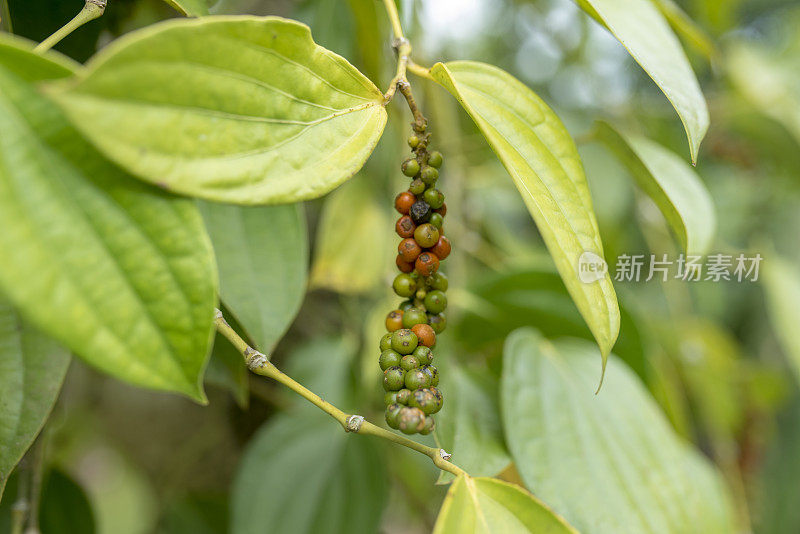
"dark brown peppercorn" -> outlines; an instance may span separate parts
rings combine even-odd
[[[431,213],[431,207],[427,202],[420,200],[412,204],[408,212],[414,223],[418,225],[426,222],[429,220]]]

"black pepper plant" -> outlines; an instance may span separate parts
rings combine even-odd
[[[389,478],[381,442],[398,445],[429,457],[449,488],[432,528],[435,533],[722,533],[746,531],[747,518],[736,516],[721,477],[709,461],[685,445],[641,383],[652,379],[631,313],[620,311],[581,159],[571,134],[547,103],[523,83],[495,65],[458,59],[423,66],[406,35],[394,0],[334,3],[355,13],[353,33],[373,52],[390,42],[397,65],[385,91],[378,89],[380,55],[361,58],[368,75],[312,39],[311,31],[340,21],[318,19],[314,27],[276,16],[212,15],[205,0],[167,0],[189,18],[170,18],[114,38],[82,64],[52,49],[70,34],[100,36],[99,26],[83,25],[116,8],[114,0],[88,0],[75,18],[38,44],[13,32],[32,23],[31,5],[48,5],[48,15],[70,2],[0,2],[0,239],[0,530],[53,533],[47,495],[69,490],[75,512],[90,507],[78,484],[59,472],[43,476],[50,426],[31,449],[57,399],[72,357],[126,383],[208,404],[204,384],[218,382],[233,390],[241,407],[250,400],[248,373],[280,383],[319,410],[304,411],[262,384],[252,390],[277,413],[249,440],[233,484],[227,528],[232,533],[378,532]],[[619,40],[667,98],[683,123],[693,164],[710,120],[697,79],[670,25],[691,24],[672,3],[658,0],[579,0],[582,25],[593,20]],[[470,153],[444,133],[458,126],[444,114],[422,112],[458,105],[510,176],[553,263],[546,268],[480,283],[470,277],[444,274],[450,264],[492,263],[504,250],[489,237],[465,231],[461,222],[482,213],[503,224],[505,204],[458,201],[476,178],[468,164]],[[584,141],[599,141],[617,156],[665,219],[680,252],[703,255],[711,248],[715,225],[711,195],[684,158],[609,121],[587,126]],[[292,329],[294,338],[323,338],[306,325],[307,317],[344,317],[317,357],[306,368],[289,359],[286,374],[271,360],[306,296],[307,220],[302,203],[326,196],[318,233],[313,285],[346,294],[368,289],[373,278],[393,288],[393,309],[380,308],[381,336],[359,323],[361,300],[344,298],[343,313],[331,313],[331,299],[312,300]],[[373,156],[391,116],[381,149],[400,159],[391,138],[408,137],[399,171],[394,166],[384,183],[353,178],[366,164],[372,178],[381,174]],[[395,199],[394,239],[385,209],[359,199],[379,195],[402,175],[405,185]],[[352,371],[357,337],[366,337],[370,374],[362,384]],[[435,490],[418,490],[402,468],[390,468],[414,502],[425,502]],[[392,35],[380,35],[380,9],[388,15]],[[332,417],[345,432],[330,434],[321,413]],[[382,383],[382,418],[370,395]],[[122,33],[119,14],[102,38]],[[623,325],[618,357],[610,355]],[[654,389],[666,397],[672,390],[660,382]],[[267,475],[292,470],[277,483]],[[371,224],[352,223],[356,211]],[[697,43],[703,32],[683,31]],[[67,532],[84,532],[76,520]],[[540,315],[538,305],[558,310]]]

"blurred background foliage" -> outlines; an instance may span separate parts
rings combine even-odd
[[[624,320],[615,352],[640,376],[679,434],[694,443],[719,466],[733,494],[740,520],[762,534],[800,532],[800,313],[800,5],[791,0],[658,0],[683,42],[710,106],[711,126],[696,169],[711,193],[719,222],[712,253],[760,252],[764,258],[758,283],[616,282]],[[284,532],[314,531],[325,520],[326,532],[345,532],[350,518],[335,511],[343,502],[358,502],[359,523],[387,533],[430,531],[445,492],[428,460],[404,449],[344,436],[333,421],[323,421],[282,387],[248,375],[228,346],[218,344],[207,377],[210,405],[204,408],[178,397],[133,388],[101,375],[74,359],[56,409],[32,452],[46,457],[40,519],[44,532],[175,533],[253,532],[255,518],[241,512],[242,498],[284,497],[261,511],[278,517]],[[447,401],[439,423],[439,440],[483,474],[518,480],[503,442],[496,402],[503,340],[517,326],[534,326],[547,337],[591,337],[554,270],[538,233],[504,169],[458,105],[436,85],[417,78],[411,80],[446,161],[441,185],[448,198],[448,233],[456,247],[445,268],[451,280],[450,326],[438,351]],[[602,118],[642,134],[686,158],[685,135],[667,100],[612,36],[568,0],[403,0],[402,17],[419,63],[429,65],[440,59],[473,59],[495,64],[517,76],[552,105],[579,143],[610,265],[619,254],[679,254],[679,250],[658,210],[636,187],[622,164],[592,136],[594,120]],[[307,232],[309,287],[296,321],[275,348],[273,359],[326,398],[378,421],[382,416],[376,351],[384,316],[394,301],[389,288],[393,270],[392,199],[404,181],[399,171],[410,117],[400,104],[389,106],[391,118],[379,147],[356,178],[321,200],[306,203]],[[390,80],[394,64],[385,14],[376,0],[218,0],[212,12],[282,15],[310,24],[316,42],[347,58],[382,87]],[[57,48],[81,61],[121,34],[178,14],[160,0],[110,0],[105,15],[65,39]],[[14,32],[36,40],[46,37],[78,11],[84,0],[9,0]],[[0,532],[6,532],[18,480],[12,479],[0,509]]]

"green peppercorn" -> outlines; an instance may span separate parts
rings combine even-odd
[[[418,344],[417,336],[409,329],[401,329],[394,332],[392,336],[392,349],[403,355],[413,353]]]
[[[435,430],[435,422],[432,416],[426,416],[425,422],[422,429],[418,432],[422,435],[427,435]]]
[[[438,189],[432,188],[425,191],[423,195],[423,199],[430,205],[432,209],[437,209],[441,207],[444,203],[444,196]]]
[[[397,398],[398,392],[390,391],[391,392],[386,392],[384,396],[384,403],[387,407],[388,406],[392,404],[397,403]]]
[[[404,312],[408,311],[409,309],[414,307],[414,303],[411,299],[404,301],[400,304],[399,309]]]
[[[407,273],[400,273],[395,278],[393,282],[393,288],[396,294],[399,296],[407,298],[415,294],[417,287],[417,285],[413,277]]]
[[[384,387],[385,391],[395,391],[400,390],[403,386],[406,372],[398,366],[397,366],[387,368],[384,372]],[[421,371],[418,372],[427,379],[427,375]]]
[[[437,272],[430,277],[429,281],[429,285],[434,289],[442,291],[447,291],[449,283],[446,275],[441,272]]]
[[[443,160],[442,154],[438,151],[433,151],[429,153],[428,160],[428,164],[437,169],[441,167]]]
[[[443,225],[443,216],[440,214],[435,212],[430,215],[429,222],[430,224],[434,225],[437,229],[441,229]]]
[[[425,297],[427,294],[427,293],[424,289],[420,289],[416,292],[415,297],[416,299],[420,301],[422,301]]]
[[[411,135],[407,140],[408,145],[413,149],[417,147],[419,145],[420,141],[419,137],[416,135]],[[440,157],[441,159],[441,155],[439,155]]]
[[[440,235],[438,229],[433,225],[428,222],[417,227],[414,232],[414,239],[419,246],[423,248],[428,248],[433,246],[438,242]]]
[[[443,405],[443,397],[440,390],[436,387],[430,387],[429,389],[437,400],[437,408],[434,413],[438,412],[442,407]]]
[[[404,388],[397,391],[396,396],[396,401],[400,404],[407,405],[410,399],[412,393],[408,388]]]
[[[427,317],[426,312],[421,309],[413,307],[405,311],[403,318],[403,327],[408,329],[412,328],[415,324],[427,324]]]
[[[429,292],[428,292],[424,300],[425,307],[429,313],[436,314],[443,312],[447,306],[447,298],[445,293],[440,290],[434,290]],[[406,322],[404,314],[403,321],[404,327]]]
[[[420,367],[421,363],[419,359],[415,356],[413,354],[409,354],[402,357],[400,361],[400,367],[406,371],[410,371],[419,367]]]
[[[416,196],[422,195],[427,187],[425,183],[419,178],[415,178],[411,183],[408,190],[410,192]]]
[[[388,349],[383,351],[379,357],[379,362],[380,368],[384,371],[391,367],[399,366],[402,358],[400,354],[395,351],[391,349]]]
[[[430,348],[422,345],[419,345],[412,354],[423,364],[430,364],[433,360],[433,354]]]
[[[421,388],[423,389],[418,389],[413,392],[409,401],[409,405],[415,407],[419,408],[427,415],[435,413],[438,409],[438,399],[429,388]]]
[[[404,379],[405,387],[413,391],[420,388],[430,387],[431,375],[419,368],[417,368],[405,373]]]
[[[413,177],[420,172],[420,167],[418,161],[414,158],[410,158],[403,162],[401,167],[403,174],[409,177]]]
[[[438,386],[439,380],[439,374],[438,370],[435,366],[426,364],[419,368],[430,378],[430,382],[429,386],[434,386],[432,387]]]
[[[439,334],[445,330],[447,321],[445,313],[435,314],[429,315],[428,322],[431,326],[436,334]]]
[[[380,341],[380,350],[383,351],[391,349],[391,341],[392,333],[390,332],[383,335]]]
[[[397,419],[398,424],[401,431],[406,434],[411,434],[421,431],[425,426],[425,415],[419,408],[407,407],[403,407],[399,412]]]
[[[388,426],[394,429],[399,429],[399,424],[398,417],[401,411],[404,407],[397,403],[388,405],[385,412],[385,419]]]
[[[427,166],[423,168],[420,174],[420,177],[425,184],[430,185],[434,184],[438,178],[439,174],[437,169],[431,166]]]

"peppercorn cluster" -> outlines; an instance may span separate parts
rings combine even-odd
[[[448,279],[439,269],[440,263],[450,254],[451,245],[444,233],[443,221],[447,210],[443,194],[435,187],[443,160],[440,152],[427,150],[429,134],[419,133],[407,139],[414,155],[402,163],[402,173],[412,179],[409,189],[398,194],[395,200],[395,207],[400,214],[395,229],[401,239],[395,264],[401,272],[394,280],[393,289],[397,295],[407,299],[387,315],[386,322],[387,333],[381,338],[379,364],[384,373],[383,383],[385,391],[386,419],[388,425],[407,434],[420,433],[424,435],[433,431],[435,426],[433,415],[441,409],[444,400],[438,388],[439,376],[437,368],[432,365],[436,336],[445,329]]]

